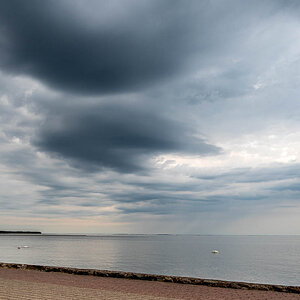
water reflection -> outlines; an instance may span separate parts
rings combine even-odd
[[[14,236],[1,235],[0,240],[0,261],[7,262],[77,267],[82,268],[90,268],[160,274],[188,276],[219,279],[280,284],[300,285],[300,236],[203,236],[175,235],[132,235],[110,236]],[[210,252],[214,249],[218,249],[219,254],[215,255]],[[28,248],[17,249],[21,245],[28,245]]]

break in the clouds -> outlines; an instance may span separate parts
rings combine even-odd
[[[133,232],[285,234],[299,233],[300,136],[299,71],[300,62],[299,5],[297,1],[207,1],[89,0],[37,1],[5,0],[0,2],[0,225],[5,228],[17,227],[47,231],[72,232]]]

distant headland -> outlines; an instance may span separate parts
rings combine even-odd
[[[38,231],[0,231],[0,234],[42,234],[42,232]]]

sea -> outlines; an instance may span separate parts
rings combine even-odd
[[[234,281],[300,286],[300,236],[248,236],[184,235],[49,235],[45,234],[39,235],[14,235],[2,234],[0,238],[0,262],[85,268],[154,274],[183,276]],[[217,255],[211,252],[217,250]]]

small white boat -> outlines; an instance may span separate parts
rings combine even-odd
[[[215,254],[219,254],[219,251],[217,250],[212,250],[211,254],[212,253]]]

